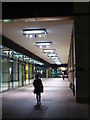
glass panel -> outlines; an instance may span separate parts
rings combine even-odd
[[[2,56],[2,91],[4,91],[8,90],[8,57]]]
[[[23,67],[25,68],[23,68],[24,70],[24,86],[26,83],[26,66],[25,63]]]
[[[16,60],[14,60],[13,65],[13,88],[17,87],[18,85],[18,61]]]
[[[9,61],[9,79],[10,89],[14,88],[13,87],[13,62]]]
[[[24,72],[25,70],[24,66],[26,65],[22,64],[22,85],[25,85],[24,80],[25,82],[25,76]]]
[[[19,57],[17,52],[14,51],[13,53],[13,57],[14,59],[18,59],[18,57]]]
[[[29,68],[27,63],[26,66],[26,84],[29,84],[28,76],[29,78],[28,72]]]
[[[8,48],[3,46],[2,53],[3,54],[2,65],[3,70],[2,71],[2,84],[3,88],[2,86],[3,91],[10,89],[15,88],[19,86],[22,86],[30,83],[30,79],[34,80],[33,79],[35,78],[35,74],[38,72],[39,74],[43,74],[43,78],[45,76],[44,69],[42,70],[43,69],[39,68],[39,66],[34,66],[40,63],[38,62],[40,61],[33,60],[35,59],[30,58],[27,56],[12,50]]]
[[[20,61],[23,61],[23,54],[19,53],[18,52],[18,57]]]
[[[34,65],[34,70],[33,68],[34,72],[34,80],[35,78],[36,70]]]
[[[28,78],[30,84],[30,65],[28,63]]]
[[[19,63],[19,86],[22,86],[23,85],[22,78],[22,64]]]
[[[30,65],[30,79],[32,79],[32,65]]]

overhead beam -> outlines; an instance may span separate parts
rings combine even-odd
[[[9,19],[24,18],[29,18],[44,17],[51,17],[66,16],[73,16],[73,2],[3,2],[2,5],[2,18],[5,19]]]

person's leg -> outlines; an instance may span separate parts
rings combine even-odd
[[[36,94],[37,104],[38,102],[38,94]]]
[[[41,97],[40,93],[37,93],[36,96],[37,101],[37,105],[40,105],[40,101]]]
[[[41,93],[39,93],[39,102],[41,105]]]

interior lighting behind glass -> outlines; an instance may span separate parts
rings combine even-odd
[[[65,67],[61,67],[61,71],[62,69],[63,71],[67,69]]]

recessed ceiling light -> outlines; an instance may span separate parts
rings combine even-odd
[[[41,37],[41,34],[38,36]]]
[[[47,32],[46,29],[31,29],[27,28],[29,29],[23,29],[23,36],[24,34],[27,38],[29,36],[30,39],[38,37],[46,36]]]
[[[40,48],[47,47],[48,46],[49,48],[52,44],[52,42],[36,42],[36,46],[40,47]],[[43,47],[41,47],[41,46],[42,46]]]
[[[56,56],[51,56],[51,59],[55,60],[56,59],[60,59]]]
[[[41,34],[39,35],[44,34],[48,34],[47,33],[46,29],[23,29],[23,33],[24,35],[37,34]],[[39,36],[39,37],[40,37],[41,36]]]
[[[42,48],[41,44],[40,47],[41,48]]]
[[[30,34],[29,37],[30,39],[34,37],[34,35]]]
[[[55,52],[55,49],[43,49],[43,52],[46,53],[51,53]]]
[[[60,62],[56,62],[57,65],[60,65],[62,63]]]
[[[49,55],[48,53],[48,57],[54,56],[54,57],[58,54],[54,53],[50,53]]]

